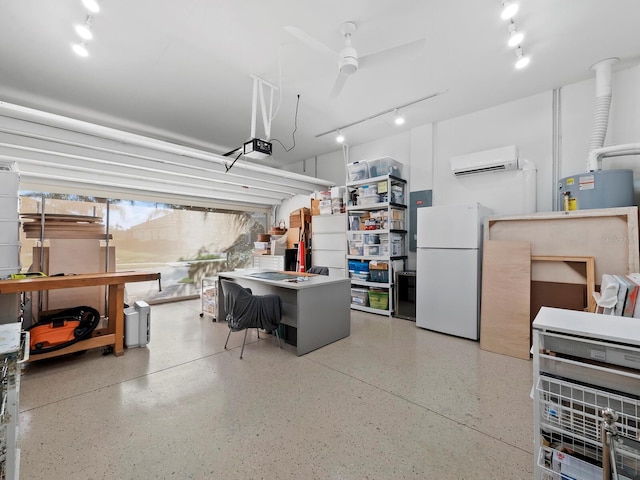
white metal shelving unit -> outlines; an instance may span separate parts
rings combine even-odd
[[[369,289],[373,288],[386,290],[388,297],[388,308],[382,309],[352,303],[351,308],[372,313],[391,316],[394,310],[394,285],[395,271],[403,271],[406,265],[407,237],[406,223],[407,219],[406,193],[406,180],[392,175],[386,175],[377,177],[364,179],[347,183],[347,190],[364,192],[368,189],[375,189],[375,194],[358,196],[358,204],[346,207],[348,217],[347,228],[347,260],[357,260],[369,262],[387,263],[387,281],[383,282],[351,278],[352,287]],[[370,224],[363,228],[363,223]]]
[[[533,323],[534,411],[535,479],[540,480],[574,478],[580,480],[640,478],[640,323],[637,318],[621,317],[543,307]],[[617,414],[615,426],[617,440],[603,442],[603,411],[607,407]],[[615,469],[603,468],[609,458],[615,458]],[[608,454],[609,444],[613,444],[612,455]]]

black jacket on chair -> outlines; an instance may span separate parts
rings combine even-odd
[[[274,294],[260,295],[253,295],[250,290],[245,288],[234,282],[221,279],[225,309],[227,314],[226,318],[229,328],[233,331],[238,331],[249,328],[259,328],[268,331],[272,331],[278,328],[282,313],[281,300],[279,296]]]

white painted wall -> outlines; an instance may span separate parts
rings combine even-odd
[[[552,147],[551,125],[552,117],[552,96],[551,91],[438,123],[434,127],[436,140],[433,167],[434,186],[433,191],[433,205],[478,202],[490,208],[497,214],[523,214],[523,197],[526,189],[520,171],[495,172],[462,177],[456,177],[451,173],[450,164],[451,157],[509,145],[518,145],[521,157],[536,164],[538,171],[538,211],[547,211],[551,209]]]
[[[428,190],[433,188],[433,124],[422,125],[411,130],[410,141],[410,167],[411,175],[404,177],[408,180],[410,191],[415,191]]]

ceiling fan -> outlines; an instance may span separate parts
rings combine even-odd
[[[338,52],[331,49],[299,28],[291,26],[284,27],[287,32],[291,34],[310,47],[332,58],[337,64],[339,72],[329,96],[334,98],[338,96],[345,84],[348,77],[356,73],[360,69],[379,63],[381,64],[396,57],[411,54],[415,54],[425,46],[425,38],[359,57],[355,48],[351,46],[351,35],[357,31],[357,24],[349,20],[341,25],[340,30],[345,39],[345,46]]]

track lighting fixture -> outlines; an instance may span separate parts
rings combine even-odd
[[[510,0],[503,0],[502,4],[503,8],[501,15],[501,18],[505,20],[511,19],[516,13],[519,7],[517,3]]]
[[[516,50],[517,58],[518,58],[516,62],[515,66],[517,69],[521,69],[525,67],[529,64],[530,60],[530,58],[524,55],[521,47],[517,47],[519,48]]]
[[[337,132],[336,141],[340,143],[344,142],[344,137],[341,133],[341,130],[348,128],[393,112],[395,112],[394,122],[400,126],[404,122],[404,118],[398,113],[400,109],[406,108],[415,104],[437,96],[446,93],[447,90],[443,90],[395,107],[374,114],[362,119],[341,126],[336,129],[334,128],[316,135],[314,136],[317,138]]]
[[[81,0],[86,9],[90,12],[86,17],[84,23],[75,25],[75,31],[81,39],[81,43],[73,44],[72,47],[73,51],[80,57],[89,57],[89,52],[87,46],[87,42],[93,39],[93,34],[92,30],[93,24],[93,18],[92,14],[98,13],[101,10],[97,0]]]
[[[507,44],[511,47],[515,47],[519,45],[522,41],[524,37],[523,33],[516,30],[515,22],[512,20],[509,25],[510,36]]]
[[[92,25],[92,16],[88,15],[84,23],[85,24],[76,24],[75,29],[78,35],[84,40],[88,41],[93,39],[93,34],[91,29]]]
[[[502,0],[502,4],[503,10],[502,9],[501,18],[510,20],[508,28],[509,32],[509,38],[507,42],[509,47],[517,47],[516,50],[517,60],[514,66],[518,69],[525,68],[530,62],[530,57],[523,55],[522,43],[525,34],[517,31],[515,20],[512,18],[518,9],[518,4],[510,0]]]
[[[82,0],[82,2],[87,10],[88,10],[93,13],[97,13],[100,11],[100,7],[97,1],[98,0]]]
[[[394,123],[397,125],[401,125],[405,123],[405,119],[403,116],[399,114],[398,109],[395,109],[394,119]]]
[[[88,50],[84,41],[83,41],[78,44],[73,44],[72,47],[73,50],[78,56],[83,57],[87,57],[89,54]]]

